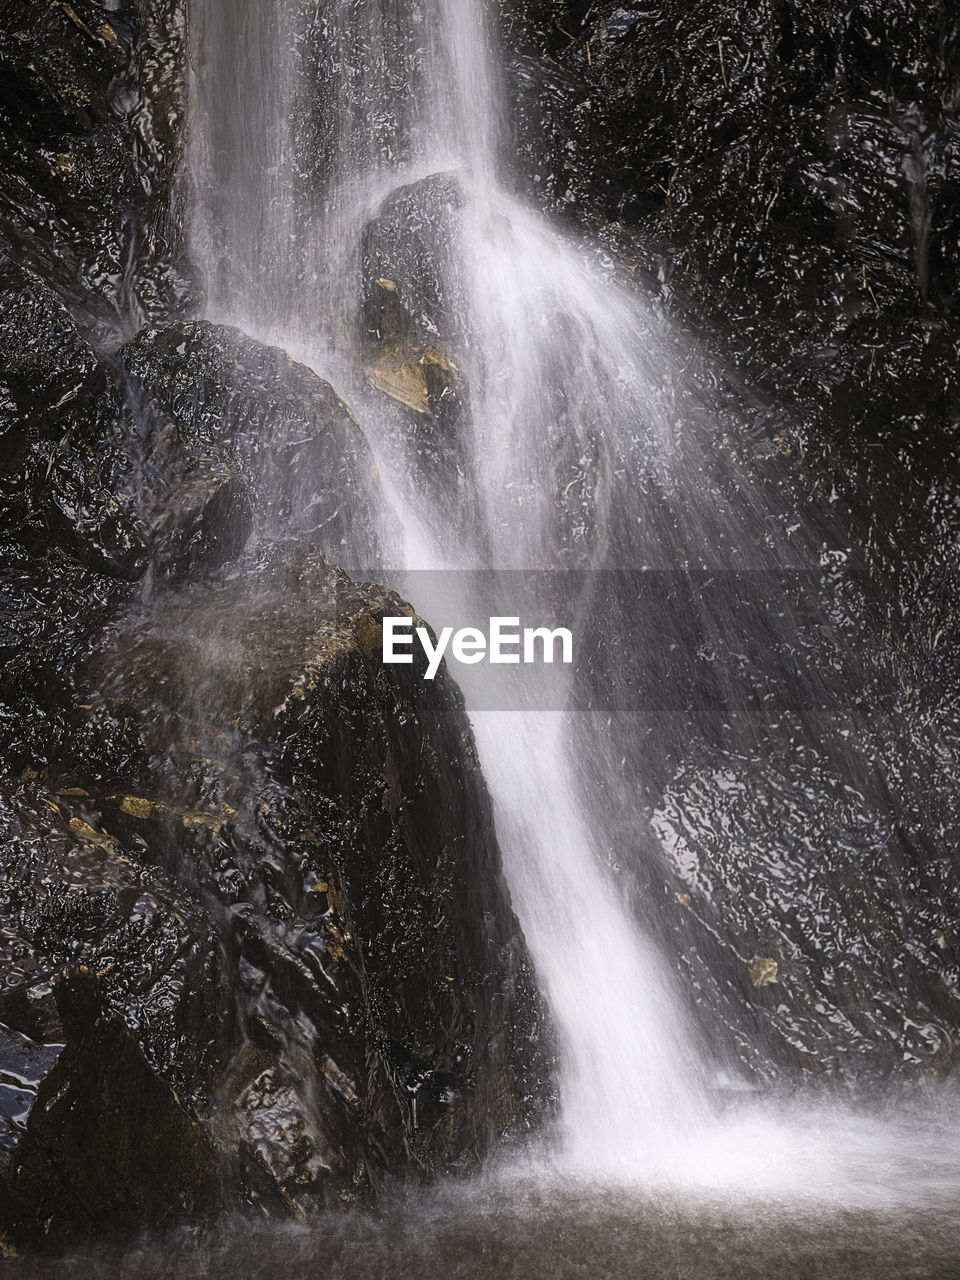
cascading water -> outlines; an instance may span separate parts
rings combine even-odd
[[[756,568],[809,562],[804,531],[783,530],[744,478],[709,449],[697,427],[702,411],[675,371],[677,344],[635,294],[620,287],[601,251],[573,243],[512,192],[502,98],[480,2],[425,0],[419,6],[337,0],[324,6],[315,48],[302,41],[296,0],[197,0],[192,160],[194,256],[205,276],[209,315],[277,343],[329,379],[359,413],[402,532],[402,552],[386,545],[384,574],[402,584],[404,570],[445,570],[418,576],[414,604],[431,621],[455,612],[458,604],[485,613],[466,571],[485,570]],[[784,1178],[783,1143],[749,1127],[745,1144],[766,1154],[745,1174],[739,1137],[716,1128],[708,1098],[708,1075],[655,946],[641,936],[601,858],[615,836],[600,829],[571,761],[569,716],[520,705],[509,711],[474,711],[473,719],[514,901],[559,1029],[561,1043],[563,1152],[569,1167],[635,1178],[665,1170],[689,1178],[693,1162],[703,1178]],[[404,267],[419,289],[412,326],[387,353],[375,301],[392,302]],[[424,462],[423,432],[402,426],[384,384],[440,436],[436,466]],[[600,716],[594,768],[610,774],[608,795],[618,810],[640,803],[613,774]],[[458,411],[445,420],[425,388],[424,362],[435,361]],[[821,1179],[831,1171],[820,1148],[809,1163]],[[326,87],[319,118],[310,98],[318,79]],[[371,548],[356,544],[345,550],[362,567]],[[310,138],[298,137],[295,121],[305,117]],[[584,608],[609,604],[596,593]],[[465,679],[468,702],[480,686]]]
[[[461,497],[450,475],[417,495],[416,460],[370,432],[407,533],[402,566],[411,569],[525,569],[600,566],[611,553],[610,489],[615,468],[637,470],[637,458],[663,459],[667,430],[652,369],[652,325],[635,302],[607,284],[576,251],[500,183],[501,109],[480,6],[445,0],[426,5],[412,34],[420,64],[416,74],[367,54],[380,43],[389,52],[409,33],[390,8],[373,4],[332,6],[326,33],[352,104],[373,104],[391,138],[377,146],[377,120],[345,108],[335,143],[336,162],[323,177],[323,217],[305,228],[294,256],[290,141],[283,112],[290,113],[293,82],[283,58],[267,71],[267,42],[251,21],[288,34],[292,15],[206,0],[201,38],[212,64],[203,67],[194,172],[198,192],[218,191],[218,204],[200,204],[193,233],[199,262],[206,265],[211,312],[290,348],[342,384],[352,354],[326,325],[330,292],[347,333],[354,332],[361,301],[357,254],[373,206],[424,173],[453,173],[455,194],[441,227],[446,244],[435,265],[466,341],[456,360],[470,398],[459,427],[466,435],[472,523],[463,529],[463,550],[450,554],[447,535]],[[515,710],[474,715],[479,751],[495,802],[508,882],[563,1040],[562,1110],[567,1149],[578,1158],[637,1172],[654,1164],[702,1119],[705,1106],[695,1052],[655,950],[640,937],[598,859],[568,761],[561,713]],[[428,597],[445,578],[419,575],[416,605],[427,618],[449,606],[449,599]],[[245,74],[261,80],[271,78],[232,128],[222,109],[239,110]],[[346,74],[351,41],[366,32],[359,54],[368,81]],[[589,491],[567,507],[556,503],[558,486]],[[376,406],[364,395],[362,421],[377,423]],[[235,189],[251,168],[258,174],[249,191]],[[612,554],[628,557],[634,549],[620,544]],[[658,554],[645,528],[646,553]],[[587,521],[580,533],[572,514]]]

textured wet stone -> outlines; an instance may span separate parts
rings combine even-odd
[[[377,540],[374,532],[383,504],[369,447],[357,422],[330,385],[278,349],[264,346],[233,328],[201,322],[145,330],[121,349],[118,357],[132,395],[143,399],[153,411],[174,424],[185,452],[224,460],[260,507],[267,530],[281,528],[309,536],[333,556],[364,554],[367,563],[375,563]],[[160,480],[171,483],[161,458]],[[170,508],[175,511],[179,500],[171,493]]]
[[[3,358],[0,416],[4,458],[0,464],[0,494],[4,498],[0,519],[5,530],[28,546],[42,549],[51,544],[64,547],[90,566],[122,578],[138,578],[146,568],[146,550],[135,513],[116,496],[126,464],[121,448],[122,416],[120,399],[111,375],[80,335],[64,304],[52,289],[8,258],[0,264],[0,352]]]
[[[219,957],[212,930],[189,895],[143,865],[103,826],[88,794],[76,786],[52,792],[27,779],[3,795],[2,810],[3,855],[0,867],[0,1023],[2,1027],[2,1181],[6,1202],[5,1229],[19,1236],[44,1231],[55,1237],[77,1231],[127,1232],[146,1222],[157,1225],[222,1204],[212,1147],[188,1108],[201,1104],[206,1061],[216,1055]]]
[[[90,1085],[111,1111],[90,1110],[90,1161],[105,1179],[110,1140],[119,1143],[116,1170],[124,1169],[123,1204],[139,1204],[151,1159],[159,1162],[154,1221],[238,1202],[289,1215],[365,1193],[387,1174],[473,1166],[502,1139],[537,1122],[549,1091],[550,1046],[523,941],[507,900],[487,797],[459,693],[445,673],[427,683],[417,669],[381,665],[380,618],[407,607],[380,587],[357,585],[315,551],[284,543],[261,559],[201,584],[166,591],[118,616],[73,672],[74,697],[84,705],[84,750],[61,760],[55,786],[49,769],[27,767],[8,808],[11,833],[3,859],[9,992],[0,1000],[12,1036],[68,1045],[46,1068],[74,1098]],[[115,1214],[118,1231],[131,1219],[108,1187],[102,1205],[53,1187],[50,1169],[69,1166],[86,1141],[72,1106],[59,1129],[52,1118],[36,1138],[19,1094],[11,1102],[14,1145],[9,1180],[22,1230],[51,1215],[59,1231],[81,1230]],[[174,1089],[179,1117],[167,1137],[203,1149],[196,1187],[167,1174],[163,1142],[124,1165],[127,1137],[109,1127],[131,1125],[125,1090],[147,1088],[158,1126]],[[97,976],[105,1014],[75,1047],[49,987],[81,964]]]
[[[955,455],[958,423],[957,340],[951,321],[957,294],[957,18],[933,8],[917,16],[907,4],[844,6],[826,0],[741,12],[719,3],[690,7],[681,0],[644,11],[615,3],[558,5],[549,0],[501,4],[503,41],[514,50],[512,105],[523,174],[539,200],[599,232],[646,294],[658,297],[678,324],[696,337],[691,368],[710,386],[724,431],[733,417],[748,442],[741,462],[764,440],[788,461],[771,480],[868,574],[895,630],[921,623],[908,639],[921,646],[956,606],[957,588],[950,550],[959,524]],[[914,617],[905,620],[896,602],[907,595]]]
[[[0,143],[5,161],[0,186],[4,245],[66,298],[86,334],[104,346],[137,329],[145,317],[157,317],[188,302],[192,287],[182,269],[182,226],[175,210],[173,182],[181,147],[185,80],[185,8],[180,0],[152,0],[142,5],[123,0],[104,7],[88,0],[72,4],[22,0],[4,7],[5,37],[0,57]]]
[[[534,198],[615,252],[620,277],[672,317],[680,378],[708,387],[716,450],[786,524],[815,531],[817,547],[790,555],[822,579],[799,596],[781,582],[728,575],[708,589],[695,575],[679,587],[666,614],[684,632],[676,650],[690,659],[678,680],[642,601],[611,604],[611,636],[625,619],[631,647],[598,641],[594,676],[611,682],[636,669],[632,649],[651,652],[637,683],[638,715],[613,715],[609,731],[619,779],[596,782],[639,797],[636,814],[611,821],[607,855],[633,894],[638,917],[660,938],[716,1052],[768,1079],[802,1072],[861,1078],[895,1072],[943,1075],[955,1062],[956,987],[953,763],[958,739],[957,536],[958,351],[956,333],[956,18],[932,9],[920,16],[904,5],[780,4],[748,13],[722,6],[528,3],[500,5],[521,168]]]

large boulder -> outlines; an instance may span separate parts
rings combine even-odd
[[[16,1053],[31,1056],[29,1098],[12,1100],[5,1180],[17,1231],[81,1232],[110,1220],[123,1231],[149,1194],[153,1223],[192,1218],[233,1203],[293,1216],[364,1193],[389,1174],[473,1167],[504,1138],[537,1122],[550,1091],[550,1049],[530,966],[504,885],[490,807],[459,692],[444,671],[427,683],[421,668],[381,664],[382,616],[413,610],[383,588],[354,583],[321,555],[295,543],[282,545],[200,584],[166,590],[108,624],[96,645],[78,651],[71,682],[83,729],[52,765],[26,765],[8,808],[12,835],[1,858],[13,988],[0,1009]],[[131,1089],[148,1098],[141,1148],[130,1148]],[[90,1090],[86,1120],[76,1113]],[[70,1100],[51,1111],[47,1097]],[[174,1171],[186,1151],[189,1171]]]
[[[136,595],[140,581],[182,580],[214,571],[239,555],[255,527],[263,531],[280,524],[307,531],[329,551],[366,564],[376,557],[375,525],[388,526],[366,440],[350,413],[326,383],[282,354],[233,331],[202,325],[144,331],[114,362],[98,359],[56,294],[31,273],[6,259],[0,261],[0,442],[0,645],[6,658],[0,677],[0,733],[12,764],[22,759],[52,763],[87,734],[69,686],[69,671],[109,614]]]
[[[144,793],[105,801],[124,828],[173,830],[166,863],[217,907],[236,954],[238,999],[258,1026],[273,1027],[277,1071],[313,1078],[347,1138],[335,1159],[319,1124],[311,1183],[353,1177],[359,1159],[376,1168],[378,1146],[398,1161],[407,1146],[430,1166],[473,1159],[489,1147],[499,1131],[533,1116],[538,1011],[521,938],[504,887],[490,809],[459,693],[446,674],[425,683],[420,667],[382,665],[381,618],[410,608],[379,587],[357,585],[317,553],[283,543],[251,571],[169,595],[116,631],[91,664],[92,698],[135,730],[144,767],[122,781]],[[351,1132],[356,1111],[366,1116],[369,1133]],[[304,1103],[303,1085],[290,1085]]]
[[[132,401],[140,406],[146,445],[146,471],[149,484],[154,476],[162,491],[152,499],[155,507],[166,508],[183,527],[191,522],[195,506],[187,486],[177,483],[163,437],[165,430],[187,460],[187,475],[212,466],[222,483],[208,476],[199,487],[209,502],[221,502],[236,522],[226,540],[230,546],[242,541],[240,530],[251,521],[247,506],[258,509],[263,532],[303,533],[340,561],[369,565],[378,561],[378,529],[389,525],[369,446],[353,415],[329,384],[276,348],[267,347],[233,328],[198,321],[145,330],[119,350],[118,358]],[[163,556],[164,564],[184,559],[168,553]],[[224,496],[222,486],[228,479],[233,491]],[[161,529],[161,541],[169,547],[169,535]],[[207,520],[217,525],[216,511]]]
[[[458,263],[463,197],[456,174],[438,174],[398,187],[387,195],[363,228],[361,251],[363,294],[358,337],[359,361],[365,380],[377,394],[366,396],[377,419],[383,422],[396,474],[408,476],[408,500],[415,505],[425,497],[428,504],[448,503],[457,538],[469,538],[476,486],[465,413],[468,394],[465,384],[466,361],[470,353],[464,285]]]

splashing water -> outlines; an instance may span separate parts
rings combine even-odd
[[[302,39],[295,0],[201,0],[198,19],[192,155],[194,256],[206,275],[208,315],[278,344],[328,378],[358,411],[404,536],[396,570],[769,566],[809,555],[809,544],[785,541],[754,491],[713,453],[697,424],[703,413],[674,367],[675,342],[639,298],[619,285],[601,250],[571,241],[512,191],[504,104],[481,2],[426,0],[417,5],[335,0],[324,7],[316,48]],[[655,946],[641,936],[599,854],[607,842],[571,761],[570,720],[562,714],[517,710],[473,714],[481,761],[494,801],[508,882],[560,1035],[564,1167],[642,1181],[659,1175],[703,1185],[786,1186],[823,1176],[835,1147],[827,1125],[800,1161],[795,1127],[749,1117],[730,1128],[714,1116],[701,1058]],[[369,301],[399,291],[391,266],[422,288],[418,333],[405,335],[391,376],[407,375],[432,342],[461,408],[449,418],[423,411],[419,422],[440,433],[440,466],[425,467],[421,433],[400,428],[395,404],[378,390]],[[421,577],[414,604],[427,619],[450,613],[449,578],[435,576],[434,599]],[[611,793],[623,809],[639,802],[612,782]],[[310,98],[326,84],[319,120]],[[370,549],[348,549],[361,565]]]

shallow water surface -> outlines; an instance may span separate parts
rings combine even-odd
[[[422,1280],[428,1277],[528,1280],[583,1277],[640,1280],[716,1280],[727,1279],[901,1280],[905,1277],[950,1280],[960,1274],[960,1206],[893,1210],[790,1206],[772,1201],[694,1203],[683,1198],[526,1188],[474,1194],[464,1189],[433,1198],[411,1197],[378,1212],[362,1210],[329,1216],[308,1227],[234,1227],[212,1233],[145,1243],[123,1252],[97,1251],[14,1269],[19,1275],[163,1280],[191,1276],[231,1280],[322,1277],[333,1280]]]
[[[883,1109],[856,1113],[829,1106],[742,1110],[701,1133],[699,1139],[628,1183],[622,1170],[576,1168],[562,1155],[524,1154],[475,1180],[448,1181],[431,1190],[387,1189],[376,1207],[348,1205],[303,1224],[280,1226],[233,1220],[208,1231],[191,1231],[121,1247],[87,1248],[62,1257],[23,1258],[10,1269],[17,1276],[167,1280],[196,1276],[219,1280],[270,1280],[274,1277],[334,1280],[561,1280],[748,1280],[955,1280],[960,1274],[960,1147],[949,1088],[931,1097],[892,1097]]]

